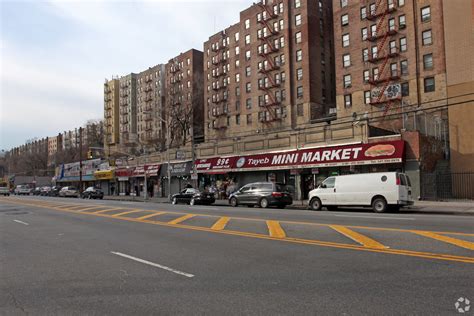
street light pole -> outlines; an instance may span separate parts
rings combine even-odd
[[[79,193],[82,194],[82,185],[83,187],[82,178],[83,173],[82,170],[83,166],[82,161],[82,135],[83,131],[81,126],[79,129],[79,148],[80,146],[79,153],[80,157],[79,158],[80,162],[79,181]]]

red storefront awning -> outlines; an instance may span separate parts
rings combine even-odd
[[[216,157],[205,159],[199,159],[195,161],[197,173],[203,173],[212,174],[243,171],[260,170],[269,170],[303,168],[309,168],[342,166],[376,164],[393,163],[399,163],[403,161],[404,153],[404,141],[400,140],[398,141],[390,141],[366,144],[356,144],[336,146],[330,146],[272,153],[242,156]]]

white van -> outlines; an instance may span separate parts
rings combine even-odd
[[[414,203],[411,196],[411,185],[409,177],[405,173],[391,172],[382,172],[378,173],[358,174],[338,176],[331,176],[324,180],[320,186],[309,193],[309,207],[314,210],[319,210],[323,207],[330,209],[335,209],[339,206],[371,206],[374,211],[379,213],[384,212],[388,209],[397,210],[402,206],[411,205]]]

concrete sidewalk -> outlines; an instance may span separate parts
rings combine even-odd
[[[460,200],[458,201],[415,201],[414,205],[403,209],[399,212],[408,213],[424,213],[441,214],[474,215],[474,200]],[[126,201],[145,202],[144,197],[124,196],[105,196],[104,200]],[[294,200],[293,205],[286,207],[289,209],[308,209],[308,200]],[[167,198],[150,198],[146,200],[146,202],[157,203],[171,203]],[[213,205],[220,206],[229,206],[228,201],[226,200],[217,200]]]

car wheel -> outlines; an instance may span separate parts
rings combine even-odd
[[[237,207],[238,205],[238,203],[237,198],[233,197],[230,199],[230,205],[234,207]]]
[[[259,203],[259,206],[262,208],[267,208],[269,203],[267,199],[266,198],[262,198]]]
[[[175,205],[177,204],[177,199],[175,196],[172,200],[172,204]]]
[[[386,200],[382,197],[378,197],[374,199],[372,203],[372,208],[374,212],[378,213],[382,213],[386,211],[387,209],[387,204]]]
[[[322,206],[322,204],[319,198],[313,198],[310,203],[310,205],[311,209],[317,211],[321,210]]]
[[[191,199],[189,204],[192,206],[195,205],[195,199],[193,198]]]

